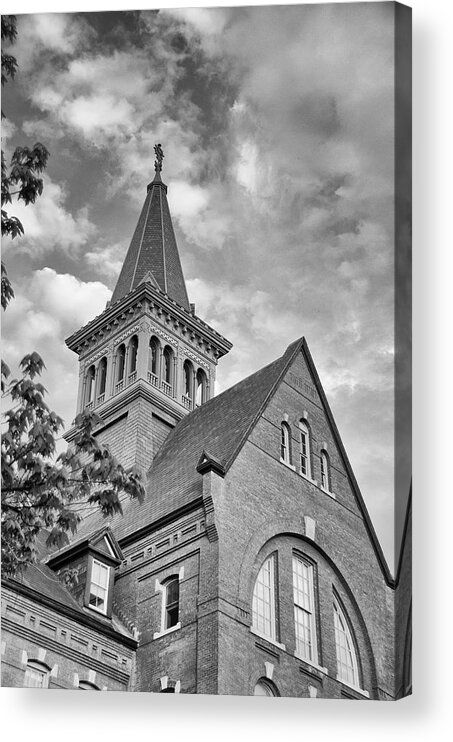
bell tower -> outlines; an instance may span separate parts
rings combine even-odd
[[[167,186],[160,180],[164,153],[159,143],[154,148],[156,157],[154,179],[148,186],[145,200],[111,300],[102,313],[68,338],[65,343],[79,356],[79,381],[77,414],[86,408],[95,410],[103,422],[96,434],[100,441],[109,445],[113,453],[125,467],[138,466],[144,474],[170,431],[184,415],[213,396],[217,361],[232,348],[231,343],[196,316],[194,305],[189,302],[167,199]],[[70,442],[76,432],[71,428],[64,437]]]

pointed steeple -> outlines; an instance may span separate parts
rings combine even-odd
[[[161,180],[162,161],[164,156],[160,144],[154,147],[156,155],[154,180],[147,186],[147,195],[111,300],[112,305],[144,281],[149,280],[186,310],[190,311],[189,302],[177,246],[167,199],[167,187]]]

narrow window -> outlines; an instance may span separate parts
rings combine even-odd
[[[206,376],[203,370],[198,369],[196,377],[196,383],[197,387],[196,392],[196,405],[201,406],[206,399],[206,389],[207,387]]]
[[[172,376],[172,360],[173,356],[171,348],[169,346],[165,346],[162,358],[163,365],[162,372],[162,379],[164,391],[168,392],[171,390]]]
[[[275,584],[275,557],[272,555],[265,560],[261,567],[256,580],[253,593],[252,612],[252,625],[261,634],[275,640],[276,636]]]
[[[107,364],[107,360],[104,356],[99,363],[98,370],[98,402],[104,401],[104,397],[106,388]]]
[[[136,372],[137,364],[138,342],[138,338],[135,334],[131,339],[129,343],[129,374],[133,374]]]
[[[179,620],[179,577],[172,577],[165,583],[164,610],[164,629],[168,629],[177,625]]]
[[[87,374],[86,389],[86,406],[90,407],[93,405],[95,396],[95,367],[93,364],[88,370]]]
[[[41,662],[33,660],[28,660],[27,666],[25,674],[24,687],[35,688],[48,688],[49,678],[49,668]]]
[[[121,344],[118,348],[117,353],[117,382],[121,382],[124,378],[125,366],[125,360],[126,352],[125,345]]]
[[[310,454],[310,437],[309,430],[305,422],[302,419],[299,423],[300,433],[300,469],[301,473],[307,477],[311,477]]]
[[[320,458],[321,468],[321,484],[322,488],[328,492],[330,492],[330,476],[328,455],[327,455],[326,451],[322,450]]]
[[[184,363],[184,394],[187,399],[192,400],[193,375],[193,369],[192,364],[187,359]]]
[[[304,659],[316,663],[317,657],[316,624],[314,594],[313,565],[298,556],[293,556],[293,576],[294,610],[296,641],[296,650],[298,655]]]
[[[288,464],[291,464],[290,436],[290,430],[288,424],[282,421],[281,426],[281,440],[280,457],[282,461]]]
[[[110,568],[93,558],[92,562],[89,601],[89,606],[103,613],[107,613],[109,583],[110,579]]]
[[[334,607],[334,619],[337,665],[337,675],[338,679],[359,688],[359,678],[357,657],[352,636],[346,616],[337,599],[334,598],[333,609]]]

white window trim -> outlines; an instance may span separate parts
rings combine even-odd
[[[250,628],[250,632],[256,636],[272,644],[281,650],[286,651],[286,645],[277,641],[277,640],[272,638],[256,629],[253,625]]]
[[[298,658],[309,663],[318,668],[318,644],[316,618],[316,605],[314,585],[314,569],[313,564],[302,556],[298,554],[293,553],[292,558],[293,592],[293,605],[305,610],[296,603],[295,596],[294,573],[295,575],[294,562],[297,560],[309,568],[309,586],[312,609],[310,612],[306,611],[309,615],[310,619],[312,657],[312,659],[307,658],[299,654],[296,649],[296,654]],[[296,631],[296,623],[294,620],[294,626]],[[296,646],[297,648],[297,634],[296,636]]]
[[[349,683],[348,682],[337,677],[338,682],[345,686],[346,687],[367,698],[371,698],[369,692],[362,688]]]
[[[337,612],[342,619],[344,623],[346,631],[346,635],[351,645],[352,649],[353,666],[354,672],[358,680],[360,680],[359,663],[355,643],[349,625],[347,616],[335,594],[334,596],[334,613]],[[335,645],[337,661],[337,680],[343,684],[355,690],[364,694],[368,693],[359,687],[361,686],[351,683],[345,679],[339,676],[338,669],[338,647],[335,635]]]
[[[153,633],[153,640],[181,629],[181,621],[179,621],[173,626],[165,629],[165,614],[166,586],[165,581],[174,574],[174,575],[178,574],[179,584],[184,578],[184,566],[181,566],[178,572],[169,574],[168,577],[163,578],[162,583],[156,578],[155,587],[156,593],[161,592],[161,619],[160,630]]]
[[[110,594],[110,585],[111,567],[98,559],[93,557],[91,562],[90,583],[90,592],[88,598],[88,608],[97,612],[103,615],[107,615],[108,611],[108,606]],[[90,604],[89,600],[91,593],[91,586],[93,583],[92,575],[93,573],[93,566],[95,562],[101,566],[107,569],[107,584],[104,605],[104,609],[98,607]],[[99,587],[104,587],[101,585],[96,585]]]
[[[291,432],[287,421],[281,421],[280,432],[282,438],[283,435],[284,441],[284,446],[287,455],[286,458],[282,457],[280,452],[280,461],[287,466],[295,470],[295,467],[291,463]],[[280,449],[283,443],[280,440]]]
[[[298,425],[299,429],[299,471],[300,475],[310,481],[313,481],[312,477],[311,456],[311,437],[310,430],[308,426],[304,420],[300,420]],[[306,457],[307,467],[307,471],[305,474],[302,470],[301,464],[302,454],[302,434],[306,433],[306,448],[307,452]]]
[[[298,660],[321,672],[326,675],[328,675],[328,668],[322,666],[313,661],[309,660],[306,658],[302,656],[295,651],[294,653],[294,657]]]
[[[257,574],[253,588],[252,599],[252,627],[255,633],[257,633],[262,637],[275,643],[277,643],[277,622],[276,601],[275,578],[275,560],[276,562],[275,554],[271,554],[263,561]],[[271,629],[272,633],[268,635],[260,631],[253,623],[253,604],[256,584],[262,569],[268,561],[271,565],[271,600],[270,604],[271,618]]]

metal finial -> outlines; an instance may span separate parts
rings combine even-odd
[[[162,169],[162,163],[164,156],[164,154],[160,143],[156,145],[154,145],[154,150],[156,158],[155,161],[154,165],[155,169],[156,172],[160,172]]]

